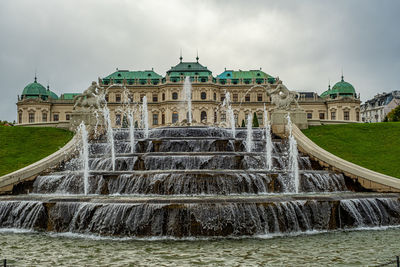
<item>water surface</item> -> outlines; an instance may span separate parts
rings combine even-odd
[[[126,239],[111,239],[69,234],[0,231],[0,258],[7,258],[12,266],[178,266],[374,266],[395,259],[395,255],[400,255],[400,228],[390,228],[385,230],[364,230],[310,234],[304,234],[296,236],[270,237],[231,239],[195,239],[191,240],[149,239],[142,240]]]

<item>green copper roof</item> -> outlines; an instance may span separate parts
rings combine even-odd
[[[229,70],[227,70],[217,76],[217,78],[222,79],[245,79],[262,78],[260,79],[269,78],[273,78],[272,76],[260,70],[253,70],[245,71],[241,70],[237,71]]]
[[[328,88],[328,90],[322,93],[321,96],[321,97],[326,98],[326,97],[335,98],[337,95],[342,96],[355,96],[356,93],[354,87],[349,83],[344,81],[343,76],[342,77],[341,81],[337,82],[332,88],[333,89]]]
[[[128,80],[131,79],[160,79],[163,77],[152,70],[138,71],[118,70],[117,71],[109,75],[102,79],[111,79],[115,80],[124,79]]]
[[[54,99],[58,99],[58,96],[53,92],[49,89],[49,85],[47,88],[47,94],[50,98]]]
[[[65,93],[61,95],[60,98],[60,99],[67,100],[73,100],[75,96],[80,95],[80,93]]]
[[[342,79],[341,81],[336,83],[333,87],[332,90],[337,90],[337,92],[342,93],[355,94],[355,90],[353,86],[349,83],[344,81],[342,75]]]
[[[167,71],[167,74],[171,76],[181,76],[179,75],[191,76],[195,75],[202,76],[208,76],[212,74],[213,73],[204,66],[197,62],[180,62],[180,63],[173,67],[171,67],[171,69]]]
[[[37,97],[42,96],[48,96],[47,91],[45,87],[39,83],[37,83],[37,80],[35,76],[35,80],[34,82],[29,84],[23,89],[22,96],[32,96]]]

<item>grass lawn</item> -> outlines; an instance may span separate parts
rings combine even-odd
[[[0,176],[10,173],[37,161],[51,154],[63,146],[73,137],[73,133],[65,130],[53,128],[27,127],[10,127],[0,126]]]
[[[303,131],[303,133],[318,145],[335,155],[344,159],[372,170],[392,176],[400,178],[400,122],[394,122],[392,123],[375,123],[355,124],[315,126]]]

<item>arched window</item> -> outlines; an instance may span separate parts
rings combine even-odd
[[[213,96],[214,100],[215,102],[217,98],[216,93],[215,92]]]
[[[201,99],[204,100],[208,97],[207,96],[206,92],[201,92]]]
[[[206,120],[207,120],[207,112],[206,111],[202,111],[201,114],[201,121]]]
[[[178,93],[177,92],[173,92],[172,94],[172,98],[173,100],[177,100],[178,98]]]
[[[172,123],[174,123],[178,122],[179,117],[177,112],[173,112],[172,115]]]
[[[18,115],[19,115],[18,120],[21,125],[22,121],[22,111],[20,111]]]

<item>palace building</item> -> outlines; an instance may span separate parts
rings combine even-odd
[[[140,104],[145,95],[148,101],[149,123],[150,127],[167,126],[186,119],[186,104],[184,99],[183,84],[186,76],[190,77],[192,89],[192,113],[193,121],[209,124],[218,124],[227,120],[225,110],[222,106],[226,93],[229,92],[231,97],[231,103],[235,116],[236,124],[238,128],[246,118],[248,113],[256,113],[260,125],[263,125],[263,109],[265,104],[267,109],[271,107],[271,99],[267,94],[266,87],[272,89],[282,82],[278,77],[274,77],[260,70],[225,70],[215,77],[208,68],[199,63],[199,57],[193,62],[183,62],[180,56],[180,62],[168,70],[164,77],[153,70],[135,71],[121,70],[117,69],[114,73],[98,80],[99,85],[108,89],[106,98],[114,127],[121,127],[123,123],[123,113],[121,108],[123,104],[124,90],[128,90],[130,99],[132,103]],[[19,124],[63,122],[70,120],[73,108],[74,97],[79,94],[73,93],[64,93],[59,97],[47,87],[47,89],[39,83],[35,77],[34,82],[27,85],[22,91],[22,95],[18,96],[17,109]],[[343,75],[340,81],[319,96],[316,92],[300,92],[298,102],[305,111],[309,120],[335,120],[360,121],[360,100],[353,86],[344,80]]]

